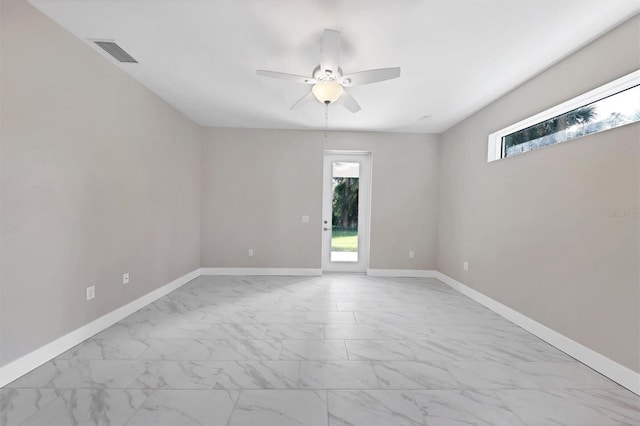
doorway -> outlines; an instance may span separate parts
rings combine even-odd
[[[371,154],[367,152],[354,152],[326,151],[324,158],[323,189],[322,264],[323,271],[346,272],[366,272],[369,260],[369,227],[371,179]]]

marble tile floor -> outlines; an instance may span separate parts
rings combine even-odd
[[[0,390],[0,425],[256,425],[260,426],[315,425],[386,425],[640,425],[640,398],[435,279],[377,278],[360,275],[336,275],[317,277],[201,277],[116,324]]]

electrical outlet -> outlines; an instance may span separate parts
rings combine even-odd
[[[305,215],[303,217],[302,215],[301,222],[304,223],[309,223],[309,216]]]
[[[469,267],[468,261],[467,263],[466,261],[463,263],[463,267],[464,271],[468,271]]]
[[[122,277],[122,283],[124,284],[128,284],[130,280],[129,273],[124,273]]]
[[[91,286],[86,288],[86,299],[87,301],[91,300],[95,298],[95,286]]]
[[[409,251],[409,258],[414,258],[415,256],[415,255],[414,251]]]
[[[253,257],[254,256],[254,252],[253,249],[248,249],[248,255],[249,257]]]

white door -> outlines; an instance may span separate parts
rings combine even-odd
[[[323,213],[322,224],[323,240],[322,263],[323,271],[350,272],[366,272],[369,260],[369,226],[371,175],[371,154],[364,152],[352,152],[326,151],[324,159],[323,188]]]

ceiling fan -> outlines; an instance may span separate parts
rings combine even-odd
[[[332,30],[325,29],[323,34],[320,64],[312,71],[312,77],[308,77],[280,72],[263,70],[257,70],[257,74],[262,76],[292,81],[313,86],[309,93],[292,105],[290,109],[294,109],[315,99],[327,105],[337,102],[353,113],[360,111],[361,107],[345,88],[349,87],[373,83],[396,78],[400,76],[400,67],[385,68],[362,71],[344,75],[339,65],[341,46],[340,32]]]

